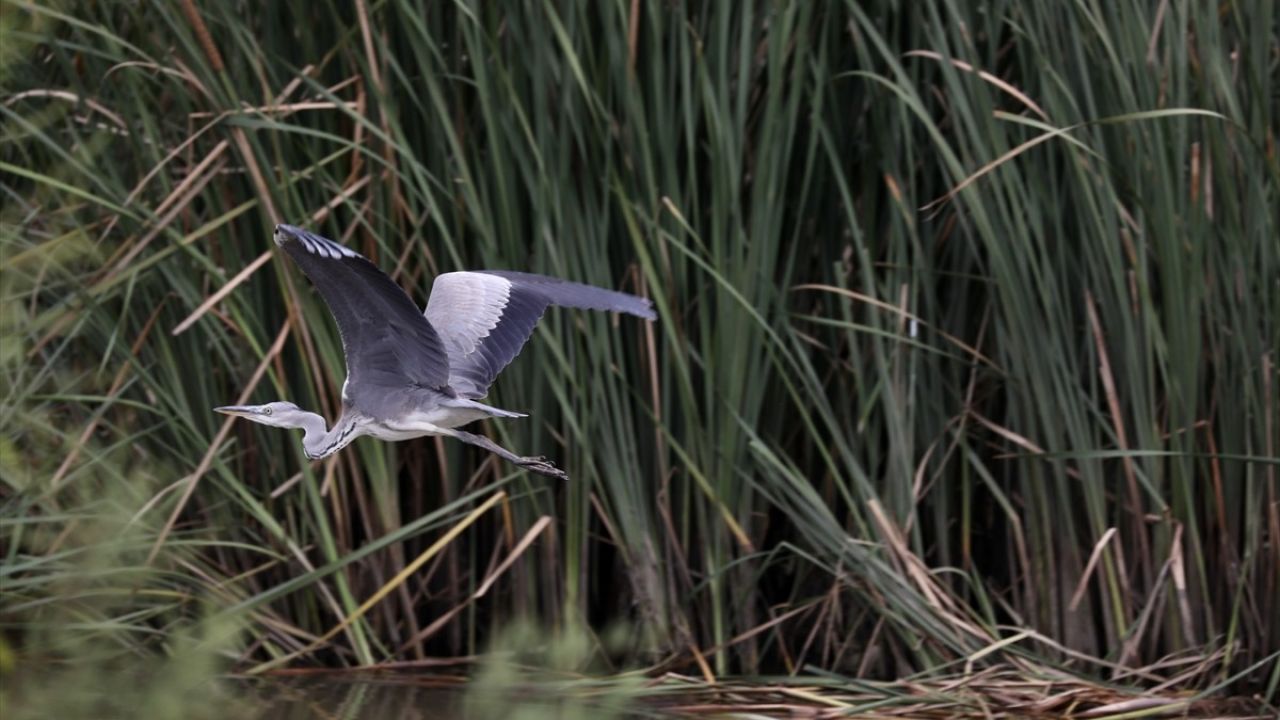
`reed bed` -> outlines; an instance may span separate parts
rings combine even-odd
[[[517,622],[572,645],[545,663],[698,680],[682,709],[717,713],[747,695],[823,717],[867,713],[884,693],[968,709],[1136,717],[1170,708],[1118,703],[1162,697],[1185,705],[1239,693],[1272,710],[1280,699],[1280,377],[1280,164],[1276,153],[1280,20],[1274,3],[654,2],[40,2],[2,1],[0,274],[0,666],[8,693],[73,704],[45,683],[124,686],[137,667],[189,690],[214,673],[268,674],[288,669],[435,668],[488,656]],[[324,463],[308,464],[294,434],[214,416],[212,406],[285,398],[334,418],[344,373],[340,341],[321,301],[268,239],[273,222],[299,223],[364,252],[423,303],[435,273],[485,266],[547,273],[652,297],[661,319],[654,325],[553,311],[490,398],[531,418],[477,426],[509,447],[550,456],[571,474],[568,483],[527,475],[452,442],[363,440]]]

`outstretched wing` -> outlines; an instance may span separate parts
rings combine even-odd
[[[407,294],[373,263],[354,251],[329,239],[289,225],[277,225],[274,236],[276,244],[283,248],[315,285],[336,321],[342,339],[348,374],[344,395],[358,407],[362,394],[372,398],[374,390],[379,397],[393,390],[402,391],[410,387],[443,388],[449,382],[449,359],[440,337]]]
[[[657,319],[651,301],[632,295],[534,274],[504,271],[474,271],[442,274],[435,278],[425,314],[443,341],[449,359],[449,383],[460,395],[470,398],[483,398],[494,379],[516,356],[530,337],[536,324],[549,305],[627,313],[651,320]]]

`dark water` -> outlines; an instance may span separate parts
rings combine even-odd
[[[367,675],[353,677],[336,674],[231,681],[232,688],[242,688],[244,693],[239,699],[252,709],[248,716],[254,720],[383,720],[452,720],[476,716],[465,711],[462,686],[447,679],[435,678],[417,680],[401,676],[384,678]]]
[[[671,716],[655,704],[606,682],[589,688],[527,679],[517,683],[465,683],[463,678],[407,674],[325,673],[293,676],[232,680],[226,684],[243,710],[235,720],[456,720],[476,718],[497,718],[504,720],[623,720]]]

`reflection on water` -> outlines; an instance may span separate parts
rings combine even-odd
[[[542,682],[528,677],[516,682],[497,682],[482,675],[480,680],[437,675],[342,673],[305,674],[307,675],[231,680],[225,686],[239,696],[237,705],[249,709],[236,720],[458,720],[474,718],[499,718],[506,720],[602,720],[666,716],[659,708],[637,704],[631,683],[614,681],[590,682],[586,688],[563,682]]]
[[[233,681],[230,687],[243,686],[254,720],[453,720],[468,717],[463,708],[463,693],[460,682],[447,678],[382,677],[362,674],[354,677],[340,674],[315,675]]]

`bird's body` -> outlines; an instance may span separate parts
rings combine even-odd
[[[413,392],[406,395],[406,405],[413,405],[405,413],[397,417],[376,418],[370,417],[367,434],[383,440],[397,441],[430,435],[447,435],[447,431],[486,417],[511,418],[525,417],[524,415],[500,409],[472,400],[441,395],[429,390]]]
[[[392,442],[430,435],[450,436],[486,449],[532,471],[562,478],[564,473],[541,457],[519,457],[483,437],[456,429],[485,417],[516,418],[525,416],[479,402],[502,369],[519,353],[545,309],[552,305],[622,312],[656,320],[650,301],[635,296],[539,275],[504,271],[453,272],[437,276],[425,311],[420,311],[406,293],[367,259],[340,244],[292,226],[278,225],[274,239],[312,280],[334,317],[342,338],[348,373],[342,392],[343,413],[329,430],[323,418],[287,402],[217,408],[219,412],[241,416],[263,424],[304,429],[303,448],[310,459],[330,456],[363,434]]]

